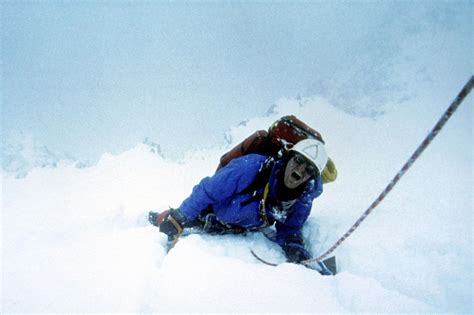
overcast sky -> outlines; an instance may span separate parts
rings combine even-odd
[[[349,101],[355,104],[363,97],[360,90],[375,96],[386,95],[392,79],[387,71],[396,60],[406,37],[425,32],[427,28],[459,29],[463,41],[459,44],[463,62],[460,67],[469,67],[472,54],[472,5],[467,1],[444,2],[410,1],[397,2],[327,1],[299,1],[282,3],[266,1],[159,2],[129,1],[52,1],[31,2],[2,2],[2,132],[5,138],[12,129],[26,131],[53,150],[66,152],[80,159],[94,162],[105,152],[118,153],[132,147],[146,137],[162,146],[165,156],[176,157],[192,146],[208,146],[222,143],[225,130],[245,119],[263,115],[281,97],[307,96],[321,94],[333,99],[336,105]],[[330,92],[331,85],[338,87],[338,93]],[[431,56],[433,52],[427,46],[426,55]],[[357,88],[346,89],[348,82]],[[386,101],[382,97],[377,99],[378,104]]]

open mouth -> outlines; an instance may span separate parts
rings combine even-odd
[[[300,174],[295,171],[293,173],[292,171],[291,177],[294,181],[298,181],[303,177]]]

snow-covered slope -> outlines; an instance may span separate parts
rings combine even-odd
[[[253,119],[230,130],[227,137],[232,143],[224,147],[190,152],[179,162],[165,159],[144,143],[117,156],[105,154],[96,166],[79,169],[72,165],[60,164],[55,168],[34,168],[25,179],[2,175],[2,307],[5,312],[359,312],[472,312],[472,105],[472,96],[467,100],[439,136],[395,189],[358,230],[336,251],[340,272],[336,277],[324,277],[309,269],[290,263],[271,268],[255,260],[249,252],[250,247],[269,261],[285,262],[281,251],[261,235],[215,237],[203,235],[193,235],[182,239],[167,256],[164,251],[165,237],[154,227],[147,225],[145,215],[148,210],[178,206],[202,177],[213,173],[220,154],[256,129],[265,128],[282,115],[293,113],[322,132],[340,174],[337,182],[325,186],[325,192],[315,203],[304,232],[313,255],[321,254],[353,223],[391,179],[440,116],[457,91],[452,91],[451,97],[428,103],[408,103],[374,120],[354,117],[336,109],[322,98],[281,99],[270,116]]]
[[[54,168],[61,164],[74,164],[77,168],[87,167],[87,163],[75,160],[74,158],[65,154],[52,151],[48,147],[41,143],[30,133],[14,130],[1,139],[0,152],[1,150],[1,171],[9,175],[13,175],[17,178],[24,178],[33,168]]]

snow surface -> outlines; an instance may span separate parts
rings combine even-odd
[[[333,107],[324,98],[281,99],[269,116],[255,118],[230,130],[227,139],[233,139],[230,145],[190,152],[180,161],[167,160],[145,143],[117,156],[105,154],[96,165],[80,169],[69,163],[59,163],[56,168],[33,168],[24,179],[3,173],[1,182],[2,258],[2,312],[26,312],[348,312],[472,312],[472,186],[472,95],[468,98],[444,129],[393,191],[365,222],[336,252],[340,273],[334,277],[323,277],[316,272],[298,265],[285,263],[281,250],[258,233],[247,236],[222,236],[192,235],[181,239],[173,250],[165,256],[165,237],[145,221],[148,210],[178,206],[200,179],[213,173],[220,155],[256,129],[264,129],[284,114],[294,114],[321,131],[327,143],[328,151],[338,167],[339,177],[336,182],[325,186],[323,195],[316,200],[304,231],[308,246],[315,255],[321,254],[341,236],[384,188],[429,131],[458,91],[431,102],[418,98],[386,113],[376,120],[351,116]],[[253,249],[266,260],[283,263],[277,267],[269,267],[255,260],[248,249]]]
[[[46,146],[39,143],[35,138],[33,134],[15,130],[9,133],[9,135],[2,139],[2,142],[0,146],[1,152],[1,167],[3,171],[9,174],[14,174],[18,178],[24,177],[34,168],[40,167],[43,168],[54,168],[60,163],[76,163],[76,167],[85,167],[87,164],[80,162],[75,162],[73,158],[66,155],[55,152],[51,152]]]

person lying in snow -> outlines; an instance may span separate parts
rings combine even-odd
[[[302,228],[310,213],[313,200],[320,196],[323,190],[323,182],[321,174],[328,161],[328,156],[323,142],[316,139],[303,139],[279,157],[269,157],[257,154],[249,154],[234,159],[224,167],[218,170],[213,176],[202,179],[200,183],[194,187],[190,196],[182,202],[179,208],[168,210],[162,213],[149,212],[149,223],[159,227],[159,231],[167,235],[172,247],[185,228],[197,227],[210,234],[244,233],[258,230],[274,225],[276,230],[275,242],[281,246],[288,261],[297,263],[311,258],[310,253],[305,249],[302,233]]]

